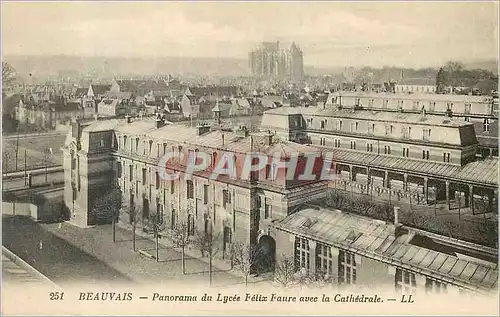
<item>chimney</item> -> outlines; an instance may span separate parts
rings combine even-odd
[[[451,118],[453,114],[452,110],[449,108],[446,110],[446,115]]]
[[[206,124],[202,123],[201,123],[196,126],[197,131],[197,135],[200,136],[209,132],[210,130],[210,126]]]
[[[130,115],[126,115],[125,118],[125,119],[127,123],[131,123],[131,116]]]
[[[408,229],[403,227],[401,223],[399,223],[398,216],[399,210],[400,212],[400,207],[394,207],[394,237],[397,238],[409,233]]]
[[[246,126],[242,125],[244,126],[239,126],[237,130],[236,129],[236,134],[239,138],[240,137],[244,138],[248,136],[249,132]]]
[[[155,126],[157,129],[163,127],[165,123],[161,118],[157,117],[155,120]]]
[[[394,210],[394,225],[398,226],[399,224],[400,226],[399,222],[398,215],[400,208],[401,207],[396,207],[395,205]]]
[[[271,145],[273,142],[273,135],[270,130],[268,130],[266,135],[265,138],[265,144],[267,145]]]

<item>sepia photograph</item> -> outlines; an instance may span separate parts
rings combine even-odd
[[[288,315],[301,316],[396,315],[499,316],[498,269],[498,173],[499,1],[5,1],[1,1],[2,117],[1,315],[9,316],[32,315],[138,315],[149,316],[190,315]]]

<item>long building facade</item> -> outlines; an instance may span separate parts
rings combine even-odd
[[[447,95],[439,94],[413,93],[376,93],[354,92],[337,92],[329,95],[325,107],[329,108],[354,109],[361,111],[420,113],[424,112],[430,115],[449,117],[454,118],[458,120],[472,123],[479,142],[478,154],[484,157],[489,156],[493,156],[498,157],[498,96]]]
[[[337,172],[347,166],[357,171],[356,179],[362,179],[361,165],[328,162],[324,147],[298,144],[302,138],[311,138],[327,145],[325,131],[336,122],[329,118],[323,124],[314,113],[298,113],[282,108],[268,111],[263,118],[263,132],[250,133],[243,127],[231,130],[207,126],[190,127],[168,124],[159,120],[125,118],[121,119],[101,120],[83,124],[75,123],[67,138],[63,148],[65,179],[65,202],[72,213],[72,221],[86,226],[109,222],[110,215],[96,203],[113,184],[117,184],[122,191],[123,204],[120,214],[120,221],[131,223],[131,210],[139,211],[140,226],[147,227],[150,217],[159,217],[167,230],[174,228],[177,222],[186,222],[191,233],[212,231],[220,235],[223,254],[227,254],[232,243],[237,241],[260,247],[268,270],[273,270],[275,262],[289,256],[294,258],[294,271],[303,271],[336,284],[373,288],[388,287],[404,294],[426,291],[448,293],[457,292],[490,294],[498,286],[497,250],[432,234],[416,229],[400,225],[395,217],[392,223],[319,206],[317,202],[325,198],[329,190],[327,181],[321,179],[324,163]],[[269,159],[263,169],[249,177],[210,177],[224,153],[233,153],[236,171],[240,171],[247,155],[252,152],[259,152],[270,158],[278,154],[283,161],[297,160],[294,177],[287,179],[288,167],[280,170]],[[431,140],[444,133],[449,137],[447,150],[450,154],[449,168],[459,168],[473,159],[477,143],[471,125],[446,123],[437,129],[432,127]],[[200,152],[208,153],[210,162],[207,169],[193,173],[185,179],[186,161],[181,157]],[[158,163],[166,153],[172,154],[171,164],[165,166],[168,172],[179,172],[181,177],[175,180],[165,180],[160,177]],[[312,169],[313,179],[303,180],[295,177],[307,170],[306,157],[316,156]],[[429,155],[429,162],[438,160],[438,155]],[[332,141],[343,148],[346,141]],[[410,121],[394,120],[402,126]],[[333,147],[333,153],[340,158],[337,148]],[[380,149],[374,143],[372,152]],[[396,175],[391,171],[391,179],[395,181]],[[366,147],[359,138],[359,147]]]
[[[310,200],[323,197],[327,189],[327,183],[319,180],[305,181],[286,180],[281,171],[272,172],[272,160],[251,180],[225,177],[211,178],[211,173],[226,152],[234,153],[236,169],[241,171],[247,154],[256,151],[272,157],[278,152],[285,161],[289,155],[318,151],[312,148],[290,142],[274,141],[271,135],[250,135],[246,129],[231,132],[219,130],[211,130],[209,126],[189,127],[178,125],[166,125],[154,120],[133,120],[129,123],[124,120],[101,120],[85,126],[76,124],[68,136],[63,150],[66,187],[65,203],[72,212],[73,220],[83,226],[93,225],[109,221],[109,215],[99,211],[96,200],[116,181],[122,192],[125,210],[139,206],[141,222],[145,225],[151,215],[159,214],[168,228],[172,228],[180,221],[188,221],[194,231],[210,228],[222,235],[227,243],[238,240],[244,243],[255,244],[267,233],[270,222],[276,217],[286,216],[289,211]],[[211,160],[209,169],[192,174],[186,179],[186,162],[180,159],[192,152],[210,153]],[[158,165],[162,157],[172,152],[174,157],[166,168],[170,172],[180,172],[179,178],[171,181],[162,179]],[[123,212],[120,218],[127,222],[131,214]]]
[[[262,128],[271,130],[285,139],[300,143],[308,143],[328,151],[333,151],[336,168],[339,178],[333,185],[343,189],[354,187],[354,191],[390,200],[407,202],[424,205],[445,201],[449,209],[455,208],[458,203],[463,208],[471,208],[473,213],[489,213],[497,211],[497,169],[498,159],[489,157],[477,160],[476,155],[479,145],[472,123],[446,117],[423,114],[394,112],[371,112],[348,109],[288,108],[284,107],[266,111],[262,121]]]

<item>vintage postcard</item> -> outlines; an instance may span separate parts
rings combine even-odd
[[[85,1],[2,1],[2,285],[2,315],[298,315],[317,316],[350,315],[498,315],[498,39],[499,1],[452,2],[233,1],[115,1],[111,2]]]

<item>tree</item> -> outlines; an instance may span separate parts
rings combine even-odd
[[[498,223],[495,221],[491,221],[487,219],[478,223],[474,223],[475,231],[477,237],[481,239],[481,242],[488,246],[498,248]]]
[[[12,154],[9,150],[8,148],[4,150],[4,155],[3,164],[2,162],[4,173],[6,174],[11,171],[10,170],[11,164]]]
[[[457,61],[448,61],[443,67],[446,72],[451,73],[457,73],[463,70],[464,69],[464,65],[461,63]]]
[[[159,239],[161,236],[161,231],[162,233],[165,229],[165,224],[161,214],[157,211],[156,213],[151,215],[148,220],[152,228],[155,241],[155,246],[156,256],[155,256],[157,263],[159,260]]]
[[[133,227],[132,232],[133,250],[136,251],[136,233],[138,221],[141,219],[142,212],[142,207],[137,205],[132,201],[131,200],[128,204],[124,204],[124,208],[121,209],[129,216],[129,222]]]
[[[100,192],[104,193],[100,195],[94,200],[93,209],[96,213],[96,222],[103,222],[109,223],[108,221],[111,219],[113,231],[113,242],[117,241],[116,240],[116,222],[119,216],[119,211],[122,207],[123,203],[122,192],[119,183],[116,181],[114,181],[111,186],[107,186],[106,188],[101,188]]]
[[[436,76],[436,92],[439,93],[444,93],[446,90],[447,82],[447,78],[445,70],[442,68],[440,68]]]
[[[293,258],[289,257],[290,256],[283,255],[282,259],[277,263],[275,267],[274,278],[277,283],[284,287],[288,287],[294,283],[295,277],[295,264]]]
[[[212,284],[213,274],[213,259],[215,255],[219,252],[220,248],[220,234],[214,235],[212,226],[206,231],[208,232],[203,232],[197,231],[195,235],[194,241],[195,245],[199,248],[201,252],[203,257],[206,252],[209,258],[209,279],[210,287]]]
[[[235,242],[231,247],[231,255],[237,268],[241,271],[244,276],[245,280],[245,287],[249,286],[248,285],[248,277],[255,268],[255,265],[258,259],[259,251],[257,247],[252,245],[245,245],[239,242]]]
[[[4,91],[5,87],[8,87],[14,82],[15,78],[15,71],[13,67],[7,62],[2,62],[2,81],[3,89]]]
[[[182,273],[186,275],[185,262],[185,249],[191,242],[191,238],[189,230],[189,226],[187,222],[182,221],[175,224],[174,228],[171,231],[171,238],[173,242],[176,247],[180,247],[182,252],[181,254],[182,258],[181,257],[182,265]]]

